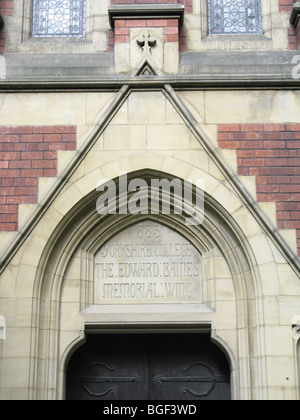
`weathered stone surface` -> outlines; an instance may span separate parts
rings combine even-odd
[[[95,256],[94,286],[95,290],[95,304],[141,304],[202,303],[202,257],[192,244],[179,234],[159,224],[144,222],[128,229],[117,235],[108,242],[104,244]]]

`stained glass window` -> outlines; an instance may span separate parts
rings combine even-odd
[[[45,37],[66,36],[70,37],[79,36],[84,36],[85,30],[85,0],[34,0],[33,5],[33,36],[40,37]]]
[[[211,34],[253,34],[261,33],[261,9],[260,0],[208,0],[209,18],[209,28]]]

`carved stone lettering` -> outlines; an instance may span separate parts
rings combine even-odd
[[[201,254],[188,240],[177,232],[162,225],[149,222],[143,222],[129,228],[118,234],[102,246],[95,256],[94,265],[94,292],[95,304],[134,304],[157,303],[202,303],[202,267]]]

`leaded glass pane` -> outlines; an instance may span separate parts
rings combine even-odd
[[[33,11],[33,36],[51,37],[60,36],[84,36],[85,30],[85,0],[34,0]]]
[[[260,0],[208,0],[209,8],[209,25],[210,33],[215,34],[246,34],[261,33],[261,9]]]

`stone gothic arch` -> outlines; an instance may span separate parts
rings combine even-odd
[[[84,340],[86,328],[102,325],[95,318],[90,324],[81,314],[93,304],[91,281],[87,274],[87,269],[96,251],[106,241],[118,232],[138,222],[151,219],[177,231],[192,243],[205,256],[209,272],[208,279],[214,284],[216,265],[220,263],[221,269],[229,273],[226,280],[232,281],[234,292],[231,302],[219,298],[220,302],[212,293],[208,301],[213,309],[213,315],[205,314],[196,323],[195,318],[175,319],[173,314],[166,317],[166,322],[159,322],[154,318],[154,324],[183,326],[190,319],[198,328],[210,326],[212,340],[226,351],[231,363],[233,395],[235,399],[263,398],[264,384],[266,380],[265,363],[264,325],[260,276],[255,257],[249,242],[236,221],[213,197],[205,193],[205,220],[201,226],[186,226],[183,216],[177,215],[108,215],[100,218],[95,210],[98,194],[95,190],[76,204],[57,226],[42,253],[35,280],[34,293],[33,329],[31,344],[30,375],[31,398],[46,399],[62,399],[64,394],[64,378],[66,364],[70,355]],[[147,180],[155,178],[166,178],[173,179],[172,175],[152,170],[144,170],[128,174],[128,181],[137,177]],[[218,313],[226,304],[231,307],[235,325],[230,334],[227,330],[228,326],[223,316],[218,319]],[[75,262],[77,275],[76,285],[67,279],[68,270],[72,270],[72,258]],[[128,317],[127,326],[151,324],[151,317],[146,317],[140,322]],[[120,319],[110,322],[101,314],[102,324],[125,328]],[[74,291],[73,297],[64,298],[64,292],[66,284]],[[260,383],[260,389],[256,390],[255,383]],[[62,328],[63,321],[67,327]]]
[[[292,321],[293,326],[292,335],[294,343],[293,342],[293,347],[295,366],[295,379],[296,377],[297,398],[299,398],[300,396],[300,333],[299,316],[295,316]]]

